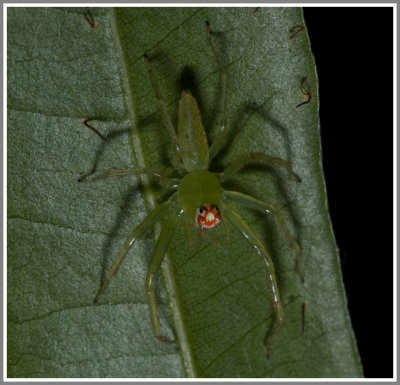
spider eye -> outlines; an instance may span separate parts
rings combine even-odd
[[[220,223],[222,219],[219,210],[217,206],[213,204],[208,204],[199,208],[198,208],[195,220],[197,225],[201,229],[206,230],[216,226]]]

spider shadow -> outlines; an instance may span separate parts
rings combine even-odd
[[[127,217],[127,212],[130,212],[131,206],[135,204],[135,194],[143,188],[139,180],[137,188],[130,188],[121,199],[123,203],[119,208],[115,221],[109,229],[106,239],[102,246],[101,252],[102,258],[101,267],[102,271],[99,283],[98,291],[100,289],[102,284],[110,267],[116,256],[115,254],[111,262],[109,260],[110,255],[112,255],[113,251],[112,245],[114,237],[119,233]],[[107,149],[112,149],[113,142],[120,137],[128,134],[131,126],[127,126],[113,132],[106,136],[107,142],[101,141],[95,153],[92,169],[84,176],[89,176],[95,173],[102,158]],[[96,118],[91,118],[91,120],[96,120]],[[128,164],[125,168],[129,168]]]
[[[127,213],[132,212],[137,198],[136,196],[137,192],[144,193],[144,188],[139,178],[133,176],[137,182],[131,181],[135,188],[130,188],[121,198],[121,204],[115,217],[114,222],[109,229],[106,240],[103,244],[101,253],[102,255],[102,271],[99,283],[99,291],[109,270],[117,255],[118,254],[113,255],[115,250],[113,246],[113,239],[119,234],[121,229],[124,225],[127,218]],[[100,161],[107,148],[112,148],[112,142],[123,135],[127,135],[130,129],[130,126],[127,127],[107,135],[107,142],[101,142],[96,152],[94,161],[90,172],[85,175],[90,175],[96,172]],[[138,126],[141,128],[160,120],[153,114],[138,120]],[[152,189],[160,186],[157,182],[151,179],[149,184]],[[168,157],[167,151],[161,151],[164,157],[166,162],[170,163],[170,159]],[[156,290],[159,294],[160,279],[158,275],[156,282]],[[171,193],[171,192],[167,190],[161,200],[166,200]],[[129,234],[134,230],[134,226],[129,230]],[[119,248],[123,247],[121,242],[121,244]],[[163,150],[166,146],[162,146]],[[128,164],[125,168],[129,168]],[[146,239],[145,237],[141,239]]]
[[[154,135],[153,140],[157,140],[157,148],[160,149],[160,160],[162,164],[168,166],[163,166],[163,168],[168,169],[173,169],[171,160],[172,148],[173,148],[170,136],[168,135],[167,128],[163,125],[160,112],[157,108],[157,111],[146,116],[138,119],[138,127],[140,132],[146,129],[146,127],[155,126],[159,131],[159,135]],[[154,165],[150,164],[146,167],[153,167]]]
[[[87,177],[92,175],[93,174],[97,171],[98,165],[103,155],[107,148],[111,148],[110,147],[115,139],[123,135],[127,135],[129,131],[130,127],[124,127],[124,128],[114,131],[108,135],[107,134],[106,140],[107,138],[107,142],[104,141],[100,141],[100,143],[95,153],[95,155],[92,167],[88,173],[81,175]],[[94,117],[95,118],[91,118],[87,120],[89,121],[98,120],[102,120],[103,119],[98,119]]]
[[[179,96],[182,92],[182,91],[189,90],[196,99],[196,100],[200,100],[199,96],[198,81],[197,81],[195,72],[192,67],[185,65],[187,66],[184,66],[177,80],[176,85],[177,92],[179,92]]]
[[[240,130],[251,124],[251,120],[256,114],[263,119],[271,128],[279,133],[283,140],[286,151],[284,152],[289,155],[286,159],[290,160],[290,156],[291,150],[288,135],[288,129],[280,122],[272,117],[268,107],[268,103],[274,95],[261,104],[251,103],[245,103],[240,107],[233,120],[233,124],[229,127],[225,138],[223,147],[213,161],[213,170],[215,166],[215,171],[222,171],[226,165],[222,165],[222,160],[227,153],[229,147],[233,142]],[[283,168],[275,165],[269,165],[251,164],[246,167],[246,173],[254,175],[255,172],[266,171],[273,176],[277,194],[283,198],[284,205],[281,207],[275,207],[279,210],[285,208],[288,213],[287,217],[291,219],[295,228],[299,227],[299,221],[296,214],[287,191],[287,173]],[[223,185],[228,189],[248,194],[248,192],[241,182],[240,175]],[[274,221],[272,220],[265,230],[264,239],[272,238],[270,234]],[[273,245],[276,243],[272,242],[268,247],[269,251],[274,254],[279,251]],[[283,236],[280,231],[274,232],[274,236]],[[300,239],[300,233],[294,234],[296,239]],[[264,201],[263,197],[252,195],[255,197]],[[261,213],[260,218],[265,217]],[[273,202],[265,202],[271,204]],[[279,265],[279,261],[275,262]]]
[[[208,42],[206,41],[208,52],[209,50],[209,65],[215,67],[214,71],[209,74],[215,77],[215,83],[219,86],[215,88],[219,91],[213,93],[214,100],[210,103],[210,106],[215,106],[205,109],[200,109],[202,116],[206,132],[208,135],[212,127],[215,127],[216,121],[219,125],[218,121],[220,112],[220,106],[222,95],[221,93],[222,89],[221,83],[222,75],[218,62]],[[226,72],[230,64],[223,58],[227,58],[228,46],[228,40],[226,36],[233,30],[219,31],[212,26],[210,33],[214,46],[223,64]],[[228,75],[228,100],[229,102],[229,73]]]
[[[273,215],[267,215],[256,211],[248,207],[238,205],[241,211],[245,214],[244,218],[247,223],[246,216],[255,216],[254,223],[261,221],[266,225],[263,228],[262,242],[271,256],[277,271],[277,275],[281,271],[287,270],[287,267],[282,259],[272,257],[282,253],[282,246],[278,239],[281,239],[287,246],[287,250],[292,253],[293,269],[293,273],[295,276],[295,269],[296,257],[294,252],[288,244],[282,231],[274,219]],[[246,174],[251,175],[262,172],[269,172],[273,175],[274,183],[279,195],[283,197],[283,204],[279,205],[267,199],[269,197],[260,196],[254,193],[250,193],[244,186],[243,179],[238,177],[228,183],[223,184],[225,189],[231,191],[236,191],[253,197],[271,205],[282,213],[283,208],[287,213],[284,214],[285,220],[293,223],[293,228],[297,229],[299,224],[290,200],[289,199],[280,177],[274,174],[274,170],[272,168],[255,165],[250,165],[246,170]],[[296,232],[293,235],[298,242],[300,238],[300,233]],[[302,246],[299,241],[300,248]]]
[[[238,111],[232,121],[234,122],[230,125],[228,121],[227,131],[225,133],[224,143],[222,148],[213,160],[215,164],[221,167],[221,160],[226,154],[227,150],[234,140],[239,131],[244,129],[252,124],[251,119],[257,115],[271,128],[279,133],[283,140],[287,155],[291,153],[288,135],[288,129],[280,122],[272,117],[267,105],[269,102],[276,94],[275,92],[272,96],[267,99],[261,104],[252,103],[248,102],[244,103],[239,107]]]

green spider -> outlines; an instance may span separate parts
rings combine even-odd
[[[166,106],[154,78],[147,54],[144,58],[148,74],[156,95],[164,124],[170,135],[173,146],[172,165],[182,178],[174,179],[168,177],[165,170],[151,168],[113,169],[94,177],[83,176],[78,182],[92,182],[111,177],[137,174],[148,174],[158,177],[161,187],[175,191],[166,202],[160,204],[151,212],[126,240],[110,269],[94,302],[97,303],[106,290],[133,244],[161,219],[166,218],[157,242],[149,267],[145,283],[145,289],[153,332],[156,338],[165,343],[177,343],[177,341],[162,335],[155,293],[155,278],[178,225],[184,225],[186,236],[194,226],[200,232],[209,231],[223,222],[227,236],[229,231],[227,223],[241,233],[263,260],[269,292],[276,316],[276,323],[266,335],[263,346],[267,355],[267,347],[273,342],[280,332],[284,321],[284,314],[279,292],[273,263],[270,256],[263,245],[240,215],[229,207],[229,202],[235,202],[267,214],[272,214],[283,232],[287,241],[296,254],[296,272],[300,277],[300,247],[292,235],[282,214],[272,206],[245,194],[223,189],[221,185],[235,176],[242,168],[251,163],[273,164],[285,167],[290,179],[300,183],[300,178],[293,172],[290,163],[286,160],[261,153],[245,153],[217,174],[208,171],[210,162],[216,156],[222,145],[226,123],[227,75],[221,59],[214,47],[210,34],[210,24],[206,22],[207,39],[220,68],[222,85],[220,109],[221,125],[216,139],[209,148],[197,103],[190,91],[183,91],[179,102],[178,123],[178,133],[176,133]],[[100,135],[97,131],[85,123],[90,128]]]

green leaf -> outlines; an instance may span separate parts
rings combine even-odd
[[[350,322],[338,260],[338,254],[329,218],[321,164],[316,71],[307,34],[304,30],[289,40],[292,28],[304,24],[301,8],[149,8],[92,9],[90,13],[99,26],[92,29],[79,8],[11,8],[7,10],[8,83],[7,178],[7,317],[7,377],[359,377],[363,374]],[[214,138],[219,122],[220,71],[206,39],[205,20],[211,23],[213,41],[228,71],[228,132],[225,148],[212,164],[211,170],[217,172],[245,152],[262,152],[288,159],[302,180],[301,185],[289,180],[281,168],[246,167],[227,188],[252,195],[281,209],[302,249],[301,270],[306,282],[301,283],[295,273],[295,256],[271,218],[237,207],[274,259],[285,315],[285,326],[269,350],[270,360],[264,358],[263,340],[274,319],[262,263],[247,242],[231,228],[229,240],[215,244],[206,234],[199,249],[190,249],[182,229],[178,228],[157,287],[164,334],[177,334],[181,347],[180,351],[153,338],[143,285],[156,238],[152,231],[136,243],[98,306],[92,302],[122,243],[155,204],[164,201],[167,195],[151,179],[127,177],[79,185],[76,178],[88,172],[138,166],[169,167],[168,152],[169,141],[141,55],[148,53],[158,86],[166,100],[174,125],[177,118],[177,105],[182,86],[190,88],[198,101],[210,143]],[[83,118],[93,119],[90,123],[109,139],[107,144],[80,123]],[[310,103],[295,108],[305,100],[299,86],[304,76],[312,97]]]

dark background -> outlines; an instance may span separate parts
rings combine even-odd
[[[343,276],[346,288],[349,310],[363,366],[365,377],[393,377],[393,9],[380,7],[336,7],[320,8],[304,8],[304,14],[318,71],[320,95],[320,115],[323,164],[327,188],[329,208],[337,243],[340,251]]]

